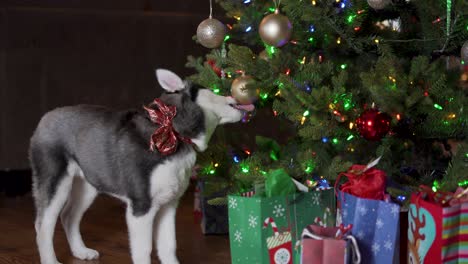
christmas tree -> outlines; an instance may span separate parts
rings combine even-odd
[[[392,194],[404,193],[423,183],[437,189],[448,190],[467,185],[468,151],[467,135],[468,51],[468,2],[464,0],[314,0],[310,1],[294,0],[273,1],[257,0],[221,0],[217,3],[226,11],[227,33],[219,47],[211,50],[204,59],[189,57],[188,66],[196,69],[198,73],[189,78],[195,82],[220,94],[229,95],[235,79],[247,78],[245,89],[258,92],[257,108],[270,109],[271,114],[283,120],[284,125],[296,127],[296,135],[287,144],[280,146],[273,140],[259,137],[257,150],[240,161],[232,162],[231,179],[240,188],[248,188],[264,180],[264,174],[271,168],[285,168],[295,178],[310,183],[323,178],[333,183],[340,171],[346,171],[352,163],[366,164],[377,157],[381,157],[378,167],[386,172],[391,186],[397,187]]]

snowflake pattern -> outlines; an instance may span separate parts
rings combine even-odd
[[[237,200],[231,197],[229,199],[229,208],[234,209],[236,209],[238,204],[237,205]]]
[[[379,229],[381,229],[384,225],[383,221],[381,220],[383,219],[378,218],[376,222],[376,227]]]
[[[286,264],[290,262],[291,256],[290,252],[286,249],[284,248],[280,248],[274,255],[274,259],[275,263],[280,264]]]
[[[358,210],[359,213],[363,216],[367,214],[368,210],[366,207],[361,205],[362,206],[359,206],[357,210]]]
[[[391,213],[392,213],[394,218],[398,217],[399,215],[400,210],[399,206],[395,205],[396,206],[392,206],[391,209]]]
[[[387,240],[386,242],[385,240],[384,247],[386,250],[392,250],[393,246],[393,243],[391,241]]]
[[[257,217],[256,217],[252,215],[250,215],[248,220],[249,224],[250,229],[251,228],[255,228],[257,225]]]
[[[274,205],[273,215],[274,214],[276,218],[281,217],[283,217],[284,216],[285,208],[281,207],[283,206],[279,204],[278,205]]]
[[[320,195],[317,191],[317,193],[314,193],[312,196],[312,204],[317,205],[321,204],[320,203]]]
[[[363,231],[359,231],[356,236],[361,240],[363,240],[365,236],[365,233]]]
[[[380,245],[376,243],[375,242],[372,246],[372,252],[375,254],[373,255],[377,255],[380,250]]]
[[[342,216],[343,214],[343,218],[347,218],[348,214],[348,210],[346,209],[344,209],[343,212]]]
[[[241,243],[242,241],[242,233],[238,230],[237,230],[234,235],[234,240],[237,242]]]

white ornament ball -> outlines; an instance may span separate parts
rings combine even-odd
[[[259,26],[259,33],[261,38],[266,44],[277,47],[280,47],[286,44],[289,40],[291,36],[292,30],[292,25],[289,19],[285,16],[281,14],[280,15],[278,11],[273,14],[271,14],[263,18]]]
[[[369,6],[376,10],[384,9],[391,1],[392,0],[367,0]]]
[[[465,66],[468,62],[468,39],[464,44],[461,49],[461,59],[465,62]]]
[[[219,47],[223,43],[226,33],[226,29],[223,23],[216,19],[208,18],[200,23],[197,29],[197,39],[203,47],[211,48],[215,48]]]

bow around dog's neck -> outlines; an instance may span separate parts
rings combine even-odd
[[[180,141],[192,144],[191,139],[180,135],[174,128],[172,123],[174,118],[177,114],[177,108],[174,106],[169,106],[165,104],[159,99],[154,99],[153,104],[158,108],[152,108],[145,106],[143,107],[148,114],[150,120],[158,126],[158,127],[153,133],[150,140],[150,150],[153,151],[157,150],[164,155],[169,155],[175,152]]]
[[[206,149],[205,136],[206,138],[205,117],[201,108],[197,105],[184,94],[172,93],[164,95],[156,99],[150,104],[144,107],[145,117],[157,126],[149,139],[149,147],[151,151],[157,151],[164,155],[169,155],[175,153],[179,144],[188,143],[194,145],[198,150],[202,151]]]

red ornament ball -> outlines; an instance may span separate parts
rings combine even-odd
[[[216,61],[212,59],[208,59],[207,62],[207,63],[218,76],[221,77],[222,74],[221,70],[222,72],[221,68],[216,65]]]
[[[359,132],[361,136],[368,140],[373,141],[378,141],[382,139],[390,130],[391,117],[388,114],[379,112],[375,109],[368,109],[361,114],[356,121],[357,127]]]

